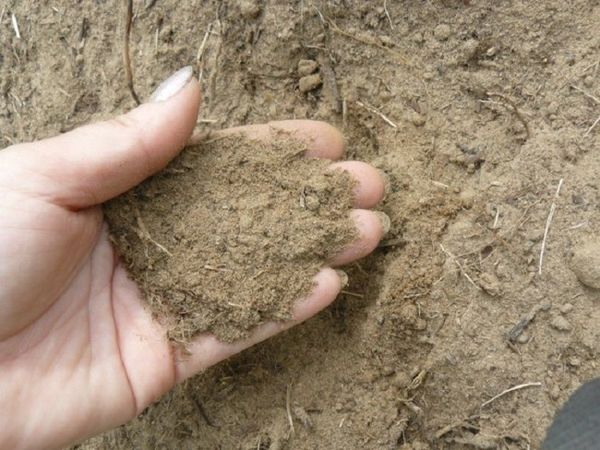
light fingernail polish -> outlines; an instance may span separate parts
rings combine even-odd
[[[160,84],[152,94],[149,100],[151,102],[159,102],[167,100],[175,95],[189,83],[193,75],[193,70],[192,66],[186,66],[174,73]]]
[[[380,211],[375,211],[375,213],[379,219],[381,223],[383,231],[384,236],[385,235],[390,231],[391,227],[391,220],[389,216],[385,213]]]
[[[349,282],[349,278],[346,272],[343,271],[338,269],[336,272],[338,275],[340,279],[341,283],[341,287],[342,289],[347,286]]]

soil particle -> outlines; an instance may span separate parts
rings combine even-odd
[[[107,204],[105,210],[115,244],[126,262],[132,277],[140,286],[154,314],[169,318],[171,339],[183,342],[201,332],[214,332],[221,340],[230,342],[245,337],[251,329],[266,321],[289,319],[292,304],[313,289],[313,278],[327,258],[338,252],[356,236],[356,229],[347,214],[351,208],[353,180],[344,171],[326,171],[328,161],[303,157],[305,145],[277,131],[272,143],[248,140],[242,135],[216,138],[197,147],[188,149],[165,170],[132,191]]]
[[[320,74],[313,74],[302,77],[299,81],[299,90],[304,93],[309,92],[316,89],[322,85],[322,79]]]
[[[554,317],[550,323],[551,327],[559,331],[566,332],[570,331],[572,328],[571,324],[564,317],[559,315],[559,316]]]
[[[574,308],[574,306],[570,303],[566,303],[562,305],[561,305],[559,309],[562,314],[567,314],[573,310]]]
[[[571,268],[581,283],[589,287],[596,289],[600,289],[600,242],[588,242],[576,248],[571,263]]]
[[[483,290],[493,297],[501,294],[501,286],[498,279],[494,274],[488,273],[484,273],[480,276],[479,283]]]
[[[317,71],[319,66],[317,61],[305,59],[301,59],[298,63],[298,67],[297,71],[299,76],[303,77],[312,74]]]

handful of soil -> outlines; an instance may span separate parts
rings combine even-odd
[[[348,214],[352,207],[352,191],[355,183],[351,176],[339,170],[327,170],[328,161],[304,157],[305,145],[286,132],[278,132],[270,142],[251,140],[242,134],[219,137],[186,149],[164,170],[127,193],[106,204],[104,209],[114,243],[129,269],[130,276],[138,283],[153,313],[168,326],[169,339],[185,343],[199,333],[210,332],[226,343],[246,337],[251,329],[266,321],[289,319],[294,302],[309,294],[314,286],[313,278],[326,260],[356,238],[357,231]]]

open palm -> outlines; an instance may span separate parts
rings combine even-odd
[[[183,148],[196,122],[200,97],[198,83],[191,81],[167,100],[148,103],[117,119],[88,126],[57,137],[0,151],[0,424],[0,448],[58,448],[128,421],[178,382],[211,365],[316,313],[334,299],[343,284],[338,273],[329,267],[319,272],[314,294],[297,304],[292,323],[265,323],[246,341],[226,345],[210,335],[199,336],[189,347],[190,354],[183,357],[169,343],[162,328],[146,310],[136,285],[129,279],[111,245],[99,204],[129,189],[165,166]],[[307,140],[310,156],[338,159],[343,150],[343,139],[333,128],[323,123],[307,121],[290,121],[244,128],[247,133],[259,139],[269,139],[272,127],[285,128]],[[345,263],[371,252],[386,228],[375,213],[358,208],[352,212],[362,238],[332,261],[333,265]],[[383,196],[383,184],[374,168],[359,162],[334,163],[357,177],[356,207],[371,208]]]

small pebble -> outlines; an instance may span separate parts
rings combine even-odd
[[[451,29],[449,25],[445,24],[438,24],[434,29],[433,33],[435,38],[440,41],[444,41],[448,39],[450,37],[451,33]]]
[[[570,303],[566,303],[562,305],[561,305],[559,309],[562,314],[567,314],[573,310],[574,306]]]
[[[528,333],[525,331],[519,335],[517,339],[517,342],[520,344],[526,344],[530,341],[530,337]]]
[[[562,316],[557,316],[552,319],[552,320],[550,324],[552,328],[553,328],[559,331],[566,332],[570,331],[572,328],[571,324]]]
[[[320,74],[312,74],[314,75],[303,76],[299,81],[299,88],[301,92],[306,93],[318,88],[322,85],[322,80]]]
[[[588,241],[588,242],[578,247],[574,250],[574,255],[571,262],[571,268],[581,283],[589,287],[596,289],[600,289],[600,242]]]
[[[298,66],[297,71],[299,76],[303,77],[315,73],[318,68],[319,67],[317,62],[313,60],[305,59],[303,59],[298,62]]]
[[[501,286],[498,279],[495,275],[490,273],[485,272],[481,274],[479,279],[479,283],[483,290],[487,293],[492,296],[497,296],[501,294]]]

